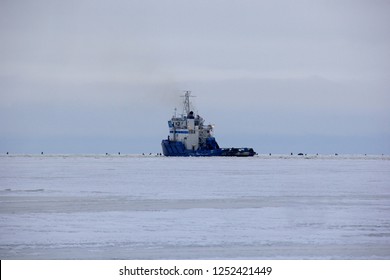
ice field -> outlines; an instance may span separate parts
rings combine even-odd
[[[0,259],[390,259],[390,158],[386,156],[256,156],[252,158],[171,158],[151,156],[120,155],[112,156],[89,155],[84,156],[60,155],[0,156]]]

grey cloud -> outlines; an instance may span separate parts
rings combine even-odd
[[[24,139],[53,139],[53,149],[66,151],[70,145],[61,146],[61,137],[67,137],[68,144],[95,138],[96,147],[105,147],[101,138],[129,139],[129,147],[140,147],[141,135],[154,140],[146,143],[157,143],[151,149],[159,149],[159,140],[166,135],[166,121],[180,102],[181,91],[187,89],[193,90],[197,107],[204,117],[217,125],[216,131],[223,137],[228,134],[232,138],[259,139],[267,133],[272,140],[282,134],[287,138],[315,134],[335,139],[339,136],[351,141],[370,136],[375,143],[382,143],[377,150],[389,150],[385,143],[390,142],[389,109],[390,39],[388,35],[390,27],[390,6],[387,1],[206,1],[47,1],[0,1],[0,86],[2,139],[19,139],[15,143],[22,143]],[[4,147],[32,147],[26,144],[20,146],[4,140]],[[367,146],[367,141],[359,141],[362,152]]]

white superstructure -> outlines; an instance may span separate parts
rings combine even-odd
[[[187,150],[198,150],[198,148],[206,145],[206,138],[212,137],[213,131],[213,127],[211,124],[207,125],[204,125],[204,119],[198,115],[195,116],[193,110],[192,105],[190,102],[191,91],[186,91],[184,96],[184,109],[182,114],[178,118],[175,114],[168,123],[170,130],[169,139],[172,141],[178,141],[182,142]]]

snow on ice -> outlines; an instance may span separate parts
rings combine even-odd
[[[390,158],[385,156],[256,156],[252,158],[174,158],[129,155],[107,156],[90,155],[80,156],[63,155],[13,156],[0,156],[0,259],[390,259]]]

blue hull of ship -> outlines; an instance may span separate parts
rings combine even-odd
[[[247,148],[222,148],[206,149],[190,150],[186,149],[182,142],[178,142],[167,140],[162,140],[162,148],[164,156],[185,157],[192,156],[199,157],[222,156],[227,156],[244,157],[253,156],[256,154],[253,149]]]
[[[163,154],[166,156],[183,156],[181,157],[190,156],[221,156],[222,154],[222,149],[204,150],[187,150],[182,142],[176,142],[167,140],[163,140],[162,142],[162,146]]]

